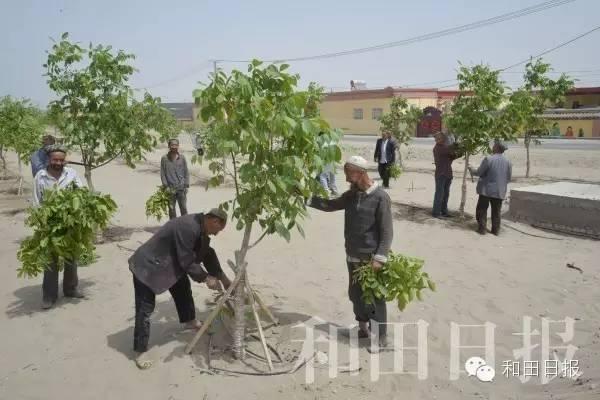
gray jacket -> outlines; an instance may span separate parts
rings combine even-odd
[[[502,154],[493,154],[493,155],[485,157],[477,170],[470,168],[473,175],[480,176],[477,185],[477,194],[485,196],[500,199],[505,199],[507,190],[507,186],[512,177],[512,166],[510,161]]]
[[[204,233],[203,220],[203,214],[189,214],[184,216],[171,220],[163,226],[129,258],[129,267],[134,276],[151,289],[155,294],[159,294],[171,288],[184,274],[188,274],[192,279],[198,282],[203,282],[209,274],[218,278],[223,273],[214,249],[210,248],[210,238]],[[200,262],[204,265],[208,273],[201,267]]]
[[[346,252],[349,257],[361,259],[372,256],[376,261],[386,262],[393,238],[393,226],[390,197],[381,187],[374,185],[365,192],[357,189],[348,190],[336,199],[313,198],[310,206],[323,211],[345,210],[345,216],[344,231]]]
[[[183,154],[179,154],[175,160],[170,160],[168,155],[164,155],[161,159],[161,181],[163,185],[178,190],[182,190],[189,187],[189,173],[186,159]]]

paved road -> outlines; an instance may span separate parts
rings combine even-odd
[[[569,150],[591,150],[600,151],[600,140],[596,139],[542,139],[542,143],[539,147],[546,149]],[[343,143],[353,145],[375,144],[377,137],[369,135],[345,135],[341,142]],[[412,144],[418,146],[433,146],[433,138],[413,138]],[[517,143],[508,143],[508,147],[523,147],[522,139]]]

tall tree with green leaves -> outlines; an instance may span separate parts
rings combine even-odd
[[[544,62],[540,59],[526,63],[526,68],[523,78],[524,82],[523,86],[513,92],[510,97],[507,110],[517,128],[523,135],[527,158],[526,163],[526,177],[530,177],[530,143],[539,144],[539,137],[550,134],[549,121],[544,119],[542,115],[547,107],[555,107],[563,103],[567,92],[573,87],[574,81],[564,73],[556,80],[550,78],[548,74],[551,70],[550,64]]]
[[[89,189],[94,190],[92,171],[109,163],[120,156],[131,169],[144,158],[144,153],[156,147],[159,137],[162,141],[175,133],[177,124],[171,114],[161,106],[161,100],[145,92],[141,100],[135,99],[132,88],[128,84],[135,70],[130,63],[135,57],[120,50],[115,52],[111,46],[89,44],[87,49],[69,40],[68,34],[64,33],[59,41],[54,44],[49,52],[45,66],[48,85],[55,93],[58,99],[50,102],[50,110],[54,123],[64,136],[66,145],[78,151],[81,155],[85,170],[85,176]]]
[[[262,62],[255,60],[248,66],[248,74],[234,69],[229,76],[218,70],[209,85],[194,92],[197,103],[201,105],[200,117],[207,125],[205,140],[206,158],[211,161],[209,167],[214,175],[209,182],[213,186],[219,185],[225,176],[230,176],[235,186],[235,198],[220,205],[223,209],[230,212],[238,230],[244,230],[240,248],[235,254],[235,263],[229,263],[236,270],[234,350],[238,358],[244,357],[245,302],[248,287],[245,269],[247,252],[255,246],[267,235],[277,234],[290,242],[292,229],[296,228],[304,236],[300,222],[307,215],[305,200],[314,193],[325,194],[323,189],[314,177],[326,164],[339,161],[341,157],[341,151],[338,145],[339,133],[331,128],[316,112],[322,94],[314,84],[306,91],[297,90],[299,76],[287,72],[289,66],[285,64],[264,66]],[[263,231],[257,239],[251,244],[251,235],[257,228]],[[222,157],[228,158],[227,166],[223,166]]]
[[[18,100],[8,96],[0,98],[0,155],[2,155],[3,166],[6,174],[6,164],[3,154],[3,150],[12,150],[18,155],[18,169],[19,177],[17,194],[21,195],[23,179],[22,162],[28,163],[30,155],[40,146],[41,140],[46,126],[44,113],[36,107],[27,99]]]
[[[513,139],[515,132],[509,124],[512,119],[503,114],[502,109],[507,99],[505,84],[499,78],[500,71],[491,69],[488,65],[477,65],[471,68],[461,65],[457,76],[460,93],[451,105],[449,114],[445,116],[447,126],[455,136],[461,151],[465,156],[465,164],[463,175],[460,208],[461,215],[464,215],[467,188],[466,181],[470,156],[482,152],[488,152],[490,141],[494,139],[502,139],[506,140]]]
[[[397,140],[398,144],[397,150],[398,154],[398,163],[402,168],[402,161],[400,149],[403,144],[407,145],[415,134],[417,126],[423,114],[421,109],[413,105],[409,105],[406,99],[401,97],[394,97],[391,102],[389,112],[382,115],[380,119],[381,126],[380,128],[381,132],[389,132]]]

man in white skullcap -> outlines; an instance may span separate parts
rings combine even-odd
[[[359,337],[369,337],[371,328],[376,324],[378,328],[380,343],[385,345],[387,315],[385,300],[376,300],[374,304],[366,304],[363,299],[360,284],[353,282],[353,271],[368,262],[374,270],[379,270],[387,260],[393,237],[393,228],[390,196],[370,178],[367,172],[367,161],[361,156],[352,156],[346,162],[344,166],[346,181],[350,183],[350,189],[342,194],[339,198],[333,199],[313,198],[310,206],[323,211],[330,211],[345,210],[344,234],[345,238],[346,259],[349,276],[349,285],[348,294],[353,306],[355,317],[359,324]]]

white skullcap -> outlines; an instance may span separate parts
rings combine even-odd
[[[356,156],[352,156],[346,161],[345,165],[350,165],[363,170],[367,170],[367,161],[363,157],[354,155]]]

